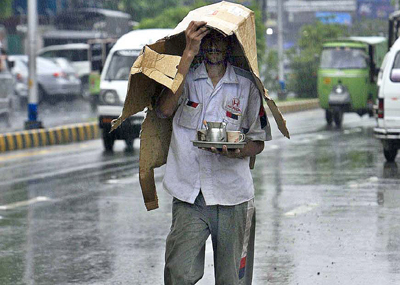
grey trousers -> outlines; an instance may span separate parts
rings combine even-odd
[[[166,243],[164,278],[165,285],[183,285],[196,284],[202,277],[204,273],[205,251],[206,241],[211,233],[213,248],[215,281],[217,285],[250,285],[252,281],[254,254],[255,222],[255,209],[253,200],[234,206],[206,206],[201,191],[194,204],[187,203],[174,198],[172,209],[172,225]]]

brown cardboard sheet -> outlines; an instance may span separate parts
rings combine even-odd
[[[270,98],[259,77],[257,57],[254,13],[250,9],[238,4],[223,1],[218,3],[202,7],[190,12],[174,30],[171,35],[145,47],[141,54],[132,66],[126,98],[121,116],[112,122],[112,130],[116,129],[122,122],[130,116],[147,108],[147,114],[142,126],[140,138],[140,149],[139,178],[146,208],[150,210],[158,208],[158,201],[154,177],[154,168],[159,167],[166,163],[172,128],[172,119],[162,119],[157,117],[154,106],[158,96],[165,86],[175,92],[183,81],[183,76],[176,71],[185,46],[185,37],[184,32],[191,21],[206,21],[208,26],[234,38],[235,43],[231,58],[232,64],[247,70],[251,72],[258,88],[263,96],[282,134],[289,138],[289,133],[286,127],[286,122],[274,101]]]

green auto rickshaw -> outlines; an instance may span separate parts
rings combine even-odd
[[[88,59],[90,63],[91,68],[88,80],[89,85],[88,89],[90,101],[93,109],[97,107],[100,91],[100,76],[106,60],[107,56],[114,45],[118,39],[112,38],[102,38],[100,39],[93,39],[88,41],[89,48],[88,51]]]
[[[375,103],[377,95],[377,85],[376,83],[378,72],[387,49],[387,40],[383,37],[350,37],[324,43],[320,61],[317,84],[320,106],[325,109],[327,125],[331,125],[334,120],[337,127],[341,127],[344,112],[355,112],[361,116],[365,114],[373,115],[373,104]]]

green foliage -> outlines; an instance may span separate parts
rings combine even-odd
[[[188,6],[181,6],[173,7],[163,10],[157,17],[153,17],[144,18],[139,24],[136,28],[138,29],[157,28],[175,28],[180,21],[182,21],[185,16],[192,10],[208,4],[210,4],[200,0],[199,1],[195,1],[192,5]]]
[[[288,81],[287,87],[289,91],[293,91],[301,98],[317,97],[317,74],[319,62],[319,56],[322,50],[322,46],[325,41],[331,39],[335,39],[339,37],[347,35],[347,28],[344,26],[333,24],[327,25],[318,21],[311,25],[304,25],[301,30],[301,35],[298,41],[298,50],[294,49],[290,50],[287,55],[291,63],[291,67],[292,73]]]
[[[192,10],[212,3],[213,2],[195,1],[192,5],[186,6],[181,6],[173,7],[166,9],[156,17],[148,17],[143,19],[136,28],[138,29],[155,28],[173,28]],[[259,66],[263,61],[264,56],[265,58],[265,41],[264,37],[265,33],[265,27],[262,22],[262,14],[257,2],[253,0],[249,8],[255,12],[256,37],[257,51]]]
[[[266,46],[265,41],[266,28],[262,21],[262,12],[259,5],[257,1],[253,0],[250,5],[249,8],[254,11],[255,16],[256,38],[257,51],[258,63],[261,70],[261,64],[264,62]]]
[[[174,28],[188,13],[191,9],[189,7],[181,6],[180,7],[172,8],[165,9],[159,16],[152,18],[146,18],[142,20],[136,28],[138,29],[159,28]]]
[[[278,75],[278,70],[279,66],[278,65],[279,62],[278,51],[273,49],[269,50],[263,58],[263,64],[260,72],[261,72],[264,84],[269,91],[273,91],[276,92],[281,88],[277,79]]]
[[[382,35],[387,36],[388,30],[388,20],[386,19],[363,19],[361,20],[356,22],[352,25],[350,33],[351,35],[360,36],[377,36]]]
[[[106,0],[104,4],[104,8],[116,9],[127,12],[132,15],[134,21],[140,21],[145,18],[154,18],[159,16],[167,7],[171,8],[176,7],[182,4],[183,0]]]
[[[11,16],[12,16],[12,4],[13,0],[1,0],[0,3],[0,19],[5,19]]]

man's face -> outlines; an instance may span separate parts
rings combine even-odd
[[[221,33],[215,31],[211,31],[206,37],[204,37],[201,44],[201,48],[203,52],[206,62],[210,64],[219,64],[224,62],[226,58],[227,54],[229,41],[226,36],[225,38]]]

